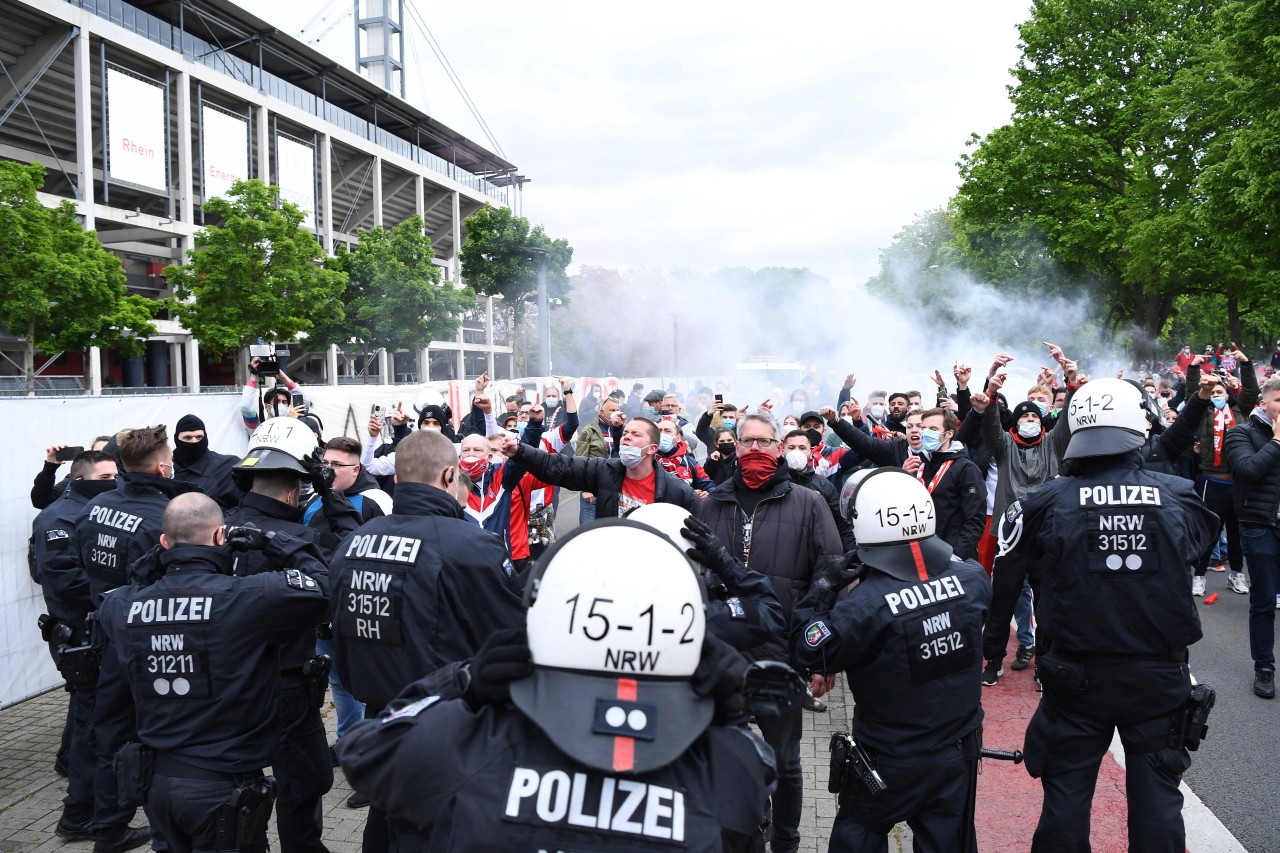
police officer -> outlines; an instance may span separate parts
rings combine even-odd
[[[93,700],[97,679],[96,656],[88,646],[87,615],[95,609],[90,598],[87,577],[77,562],[74,527],[89,500],[117,487],[118,470],[114,457],[92,449],[76,455],[72,462],[63,494],[39,514],[33,524],[33,545],[37,573],[49,614],[42,618],[41,629],[70,695],[68,713],[69,729],[66,761],[68,785],[63,812],[55,831],[60,837],[76,840],[92,838],[94,760],[91,733]]]
[[[142,558],[159,546],[162,514],[173,496],[199,491],[194,485],[173,481],[174,463],[165,425],[133,429],[119,437],[118,452],[125,470],[118,487],[91,500],[77,523],[75,535],[79,564],[86,573],[94,601],[104,592],[136,579],[140,582],[155,581],[156,561]],[[114,768],[115,753],[125,744],[137,739],[134,705],[126,677],[113,654],[104,653],[94,701],[93,730],[95,756],[95,853],[111,853],[144,843],[149,836],[141,830],[130,830],[128,825],[136,809],[119,805]],[[162,847],[163,838],[154,839]]]
[[[887,834],[897,822],[906,821],[913,831],[916,852],[975,849],[974,825],[967,801],[981,747],[980,640],[991,598],[991,583],[979,562],[954,557],[951,546],[936,536],[936,512],[929,490],[913,476],[898,467],[855,473],[848,507],[858,544],[856,553],[826,558],[808,592],[796,607],[792,648],[796,666],[827,675],[844,671],[855,700],[853,737],[883,781],[885,791],[872,791],[851,774],[842,793],[829,844],[832,851],[885,850]],[[852,579],[861,577],[844,598],[837,597]]]
[[[1188,481],[1141,468],[1141,453],[1147,431],[1143,392],[1122,380],[1101,378],[1078,389],[1068,406],[1070,475],[1052,481],[1011,505],[1001,523],[1001,552],[1015,551],[1043,566],[1039,615],[1037,675],[1044,689],[1040,704],[1028,727],[1024,749],[1028,771],[1043,781],[1044,803],[1032,850],[1088,850],[1092,796],[1100,763],[1117,728],[1125,750],[1131,848],[1137,850],[1183,851],[1185,841],[1178,784],[1190,761],[1182,736],[1191,689],[1187,647],[1201,638],[1200,620],[1190,592],[1190,566],[1213,545],[1219,521],[1195,495]]]
[[[467,521],[453,491],[459,463],[453,443],[438,431],[421,430],[400,441],[395,456],[396,487],[391,515],[370,521],[340,545],[331,568],[333,582],[332,619],[339,677],[373,717],[414,680],[448,663],[472,657],[493,631],[523,625],[524,610],[504,571],[507,551],[500,537]],[[366,850],[386,844],[385,812],[373,809],[366,825]]]
[[[305,481],[319,492],[331,531],[351,531],[360,523],[359,514],[343,496],[332,491],[333,471],[321,464],[316,434],[295,418],[279,417],[262,422],[251,437],[247,454],[232,472],[247,493],[238,508],[226,516],[228,530],[242,527],[287,534],[293,544],[282,559],[252,549],[237,560],[234,572],[241,576],[273,571],[283,566],[311,577],[328,594],[328,561],[317,531],[302,524],[303,510],[298,506]],[[282,645],[280,656],[279,749],[270,761],[278,782],[277,821],[282,853],[325,853],[322,839],[322,798],[332,786],[333,778],[326,734],[320,710],[327,683],[327,669],[315,653],[317,621],[296,631],[292,639]]]
[[[750,650],[785,631],[785,614],[768,578],[735,559],[711,529],[681,507],[671,504],[649,504],[634,509],[626,518],[653,527],[665,535],[693,561],[705,568],[703,579],[707,592],[707,630],[739,651]]]
[[[578,529],[551,547],[536,565],[525,594],[527,643],[518,631],[500,634],[466,665],[455,664],[407,688],[380,719],[361,722],[337,745],[342,766],[353,786],[397,818],[429,837],[421,849],[436,851],[549,850],[743,850],[758,842],[773,774],[770,750],[745,726],[727,724],[744,718],[741,692],[746,660],[724,643],[706,640],[703,590],[690,564],[664,535],[625,519],[608,519]]]
[[[272,785],[262,776],[276,742],[275,717],[281,687],[276,674],[279,646],[322,619],[327,602],[318,582],[297,570],[273,571],[240,578],[232,577],[232,555],[225,547],[221,508],[211,499],[198,493],[176,497],[164,511],[161,562],[165,576],[150,586],[135,584],[108,593],[100,609],[99,621],[127,673],[137,706],[139,740],[152,751],[154,774],[147,796],[152,817],[175,853],[209,850],[266,851]],[[262,553],[275,557],[269,545]]]

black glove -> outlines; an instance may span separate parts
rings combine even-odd
[[[823,584],[827,589],[839,591],[854,581],[862,578],[866,572],[867,568],[859,559],[855,551],[851,551],[843,555],[822,557],[818,560],[814,573],[814,584]]]
[[[690,515],[681,531],[682,535],[695,545],[685,553],[696,562],[710,569],[722,578],[732,576],[736,561],[728,549],[707,524]]]
[[[469,678],[464,694],[471,707],[508,702],[510,698],[509,686],[511,681],[523,678],[532,673],[533,666],[525,628],[507,629],[498,631],[489,636],[475,656],[466,665]]]
[[[744,723],[747,719],[746,702],[743,692],[745,677],[749,664],[746,658],[729,644],[708,633],[705,637],[700,661],[691,679],[692,688],[699,696],[715,698],[714,722],[723,725],[733,725]]]
[[[242,526],[234,526],[226,532],[224,543],[229,550],[237,552],[259,551],[265,549],[268,539],[267,534],[255,525],[249,523]]]
[[[161,557],[166,550],[160,544],[156,544],[129,567],[127,577],[129,581],[145,586],[155,583],[164,576],[165,570],[161,562]]]
[[[336,475],[334,469],[324,463],[321,450],[317,448],[312,454],[302,461],[303,466],[316,493],[322,497],[332,494],[332,486]]]

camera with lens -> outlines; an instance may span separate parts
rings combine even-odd
[[[261,377],[277,377],[281,369],[281,363],[287,361],[289,357],[289,348],[276,344],[256,344],[250,346],[250,357],[259,359],[255,372]]]

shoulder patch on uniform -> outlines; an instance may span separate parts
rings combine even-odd
[[[311,591],[318,589],[316,582],[309,576],[296,569],[288,569],[285,574],[287,583],[291,588],[302,590]]]
[[[1023,508],[1020,500],[1016,500],[1008,506],[1005,512],[1005,518],[1009,524],[1013,524],[1023,513]]]
[[[728,607],[730,618],[736,620],[742,620],[746,618],[746,614],[739,597],[735,596],[726,599],[725,603]]]
[[[46,534],[46,541],[50,542],[69,538],[69,532],[63,529],[49,529]]]
[[[414,717],[434,704],[441,698],[437,695],[433,695],[418,700],[402,708],[392,712],[386,716],[381,720],[381,724],[386,724],[398,719]]]
[[[822,620],[818,620],[813,622],[805,628],[805,643],[812,648],[818,647],[831,637],[832,633]]]
[[[1003,516],[997,532],[998,548],[997,556],[1003,556],[1014,550],[1020,541],[1023,530],[1023,507],[1020,499],[1010,504],[1007,508]]]

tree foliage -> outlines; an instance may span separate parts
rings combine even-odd
[[[151,320],[166,303],[127,293],[120,259],[102,247],[93,231],[86,231],[76,217],[75,206],[68,201],[53,209],[43,207],[36,195],[44,180],[44,166],[0,161],[0,321],[15,334],[26,336],[26,371],[29,390],[34,390],[34,352],[80,351],[90,346],[111,347],[130,357],[142,354],[146,337],[156,332]]]
[[[346,285],[340,301],[343,315],[336,321],[315,327],[309,338],[314,344],[353,343],[368,349],[423,349],[431,341],[453,338],[461,322],[461,314],[475,306],[476,296],[472,287],[457,289],[448,283],[441,284],[441,269],[432,262],[434,254],[429,237],[422,234],[422,219],[416,215],[388,230],[381,227],[361,231],[354,250],[339,245],[336,255],[325,263],[327,268],[346,275]]]
[[[217,197],[204,204],[204,211],[219,218],[223,224],[198,230],[187,264],[166,266],[164,273],[180,301],[175,310],[182,323],[212,352],[228,352],[259,340],[292,340],[319,324],[331,324],[341,317],[341,294],[346,281],[345,273],[321,266],[324,250],[301,225],[305,215],[300,208],[280,197],[279,190],[258,180],[237,181],[225,197]]]

